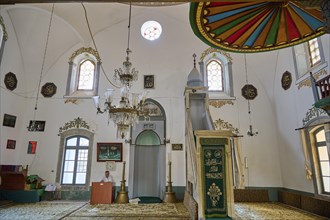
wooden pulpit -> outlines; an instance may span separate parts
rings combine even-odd
[[[109,204],[113,202],[113,193],[112,191],[113,187],[113,183],[111,182],[92,182],[91,196],[90,203],[91,204]]]

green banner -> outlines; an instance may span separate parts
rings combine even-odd
[[[200,142],[202,153],[201,151],[203,187],[205,205],[204,209],[206,218],[219,218],[228,217],[227,211],[226,190],[226,171],[225,150],[225,146],[228,142],[228,139],[222,138],[201,138]]]

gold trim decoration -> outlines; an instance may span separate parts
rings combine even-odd
[[[311,87],[311,82],[310,77],[307,77],[307,78],[298,84],[298,89],[299,89],[305,86],[307,87]],[[316,81],[323,75],[327,75],[327,71],[324,69],[323,69],[318,72],[314,74],[313,75],[313,76]]]
[[[214,183],[213,182],[211,186],[210,186],[208,191],[207,194],[209,196],[213,207],[216,207],[219,201],[220,197],[222,194],[222,193],[219,187]]]
[[[172,6],[181,4],[185,4],[187,2],[167,2],[161,1],[163,2],[133,2],[130,4],[137,6],[155,7],[166,6]],[[130,3],[123,2],[123,4],[128,4]]]
[[[3,38],[6,42],[8,38],[8,32],[7,34],[6,28],[2,17],[0,14],[0,25],[2,26],[3,32],[3,36],[4,36]]]
[[[328,116],[327,112],[322,109],[314,107],[310,108],[307,112],[306,111],[305,118],[303,118],[302,123],[303,121],[303,126],[305,126],[310,121],[315,118],[319,117],[320,116]]]
[[[83,47],[79,49],[74,52],[69,59],[69,62],[73,62],[74,58],[79,55],[83,53],[88,53],[94,55],[98,62],[102,61],[101,60],[100,56],[99,55],[98,51],[94,50],[93,48],[89,47],[87,48]]]
[[[224,55],[231,63],[233,59],[232,58],[229,53],[226,52],[212,47],[209,47],[209,48],[205,50],[202,54],[200,59],[201,61],[208,55],[212,53],[219,53],[223,55]]]
[[[232,105],[234,105],[234,102],[230,100],[209,100],[209,105],[210,105],[216,108],[220,108],[225,105],[227,104]]]
[[[228,122],[226,122],[223,120],[219,118],[218,120],[217,118],[217,120],[213,122],[215,129],[216,130],[229,130],[233,133],[237,135],[239,134],[239,129],[234,127],[233,125]]]
[[[88,130],[90,130],[90,125],[88,125],[88,123],[81,118],[77,117],[79,118],[74,119],[73,121],[67,122],[66,122],[64,126],[59,128],[59,133],[61,133],[67,130],[77,128],[84,128]]]
[[[64,103],[66,104],[70,103],[75,104],[79,104],[80,103],[78,99],[75,99],[69,98],[65,100]]]

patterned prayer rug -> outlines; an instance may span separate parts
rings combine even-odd
[[[93,205],[87,204],[82,208],[73,213],[68,217],[64,220],[83,219],[88,219],[98,217],[95,219],[113,219],[117,220],[122,219],[190,219],[189,213],[182,203],[168,204],[170,203],[154,203],[150,204],[99,204]]]
[[[310,214],[301,210],[279,203],[254,203],[251,202],[247,203],[234,203],[236,218],[239,220],[293,220],[321,220],[325,218]]]
[[[37,203],[11,203],[0,207],[0,220],[31,220],[35,219],[46,220],[51,220],[60,219],[71,213],[75,211],[87,203],[85,202],[73,202],[75,203],[69,202],[41,202]]]

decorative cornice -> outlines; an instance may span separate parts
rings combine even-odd
[[[233,59],[232,58],[229,53],[226,52],[218,49],[212,48],[214,47],[209,47],[209,48],[205,50],[202,54],[200,59],[201,61],[205,59],[204,58],[209,54],[214,53],[219,53],[223,55],[224,55],[231,63]]]
[[[239,134],[239,129],[234,127],[233,126],[233,125],[228,122],[226,122],[223,120],[219,118],[218,120],[217,118],[217,120],[213,122],[215,129],[216,130],[229,130],[233,133],[237,135]]]
[[[83,128],[89,130],[90,130],[90,126],[81,118],[77,117],[79,118],[77,118],[72,121],[65,123],[65,125],[64,126],[59,128],[59,133],[61,133],[68,130],[76,128]]]
[[[311,81],[309,76],[308,78],[307,78],[298,84],[298,89],[302,88],[303,86],[310,87],[311,87]],[[313,73],[313,77],[314,77],[316,81],[323,75],[327,75],[327,71],[324,69],[323,69],[318,72],[314,74]]]
[[[6,28],[2,17],[0,14],[0,25],[2,26],[3,32],[3,38],[6,42],[8,38],[8,32],[7,34]]]
[[[98,62],[100,62],[101,61],[98,51],[97,51],[90,47],[88,48],[83,47],[79,49],[74,52],[69,59],[69,62],[73,62],[74,58],[79,55],[83,53],[88,53],[94,55]]]
[[[303,126],[307,125],[310,120],[311,122],[311,120],[320,116],[328,116],[328,114],[322,109],[314,107],[310,108],[307,112],[305,118],[301,121],[303,122]]]
[[[216,108],[221,108],[223,106],[227,104],[234,105],[234,102],[230,100],[209,100],[209,105],[210,105]]]

